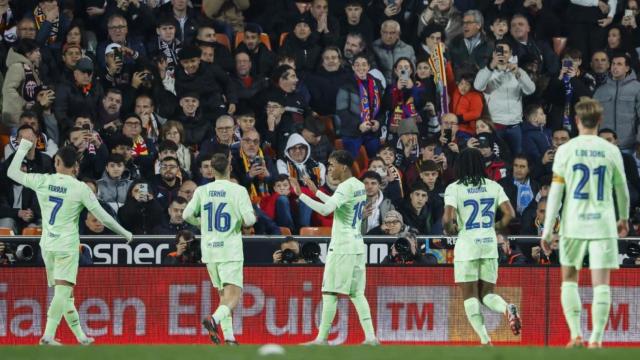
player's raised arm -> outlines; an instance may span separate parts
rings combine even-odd
[[[22,139],[7,172],[8,177],[20,184],[28,187],[26,183],[27,181],[27,173],[21,171],[21,166],[24,159],[27,154],[34,144],[26,139]]]
[[[562,197],[564,192],[565,182],[564,178],[554,172],[551,185],[549,192],[543,232],[542,237],[542,241],[548,244],[551,242],[554,227],[554,223],[562,203]]]
[[[200,202],[200,196],[199,192],[200,188],[197,188],[194,193],[192,198],[187,205],[183,213],[183,219],[187,222],[195,226],[200,226],[200,221],[198,216],[201,205]]]
[[[101,222],[108,228],[114,232],[124,237],[127,241],[127,244],[131,242],[133,238],[132,233],[127,230],[120,225],[116,220],[105,211],[89,188],[85,184],[85,196],[83,196],[83,205]]]

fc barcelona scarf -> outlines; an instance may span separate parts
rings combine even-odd
[[[356,79],[358,84],[360,99],[360,121],[361,123],[375,119],[380,109],[380,92],[372,76],[367,74],[367,79],[365,80]]]

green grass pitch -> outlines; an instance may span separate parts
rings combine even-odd
[[[446,360],[451,359],[461,359],[481,360],[485,359],[506,360],[510,359],[519,360],[538,359],[542,360],[555,359],[587,360],[596,359],[612,359],[616,360],[633,359],[640,359],[640,349],[622,348],[612,348],[599,350],[532,347],[495,347],[491,348],[477,347],[427,346],[390,346],[368,347],[359,346],[311,347],[291,346],[285,347],[286,355],[258,356],[258,346],[220,347],[202,345],[184,346],[163,345],[151,346],[146,345],[134,346],[98,346],[88,347],[71,346],[61,347],[18,346],[8,347],[0,347],[0,358],[8,360],[23,359],[32,359],[36,360],[53,359],[69,360],[84,359],[96,360],[109,359],[159,360],[163,359],[180,360],[191,360],[210,359],[233,360],[266,359],[275,360],[280,359],[323,360],[327,359],[342,360],[383,360],[404,359],[409,360],[432,359]]]

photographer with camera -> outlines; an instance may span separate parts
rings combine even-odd
[[[17,262],[28,262],[32,260],[35,252],[33,246],[26,244],[15,244],[0,242],[0,266],[4,266],[13,265]]]
[[[12,265],[14,262],[10,260],[13,255],[10,250],[4,242],[0,242],[0,266],[5,266]]]
[[[435,260],[435,257],[431,258],[427,258],[420,252],[418,248],[416,235],[410,231],[400,233],[398,238],[391,247],[391,252],[382,260],[382,264],[404,264],[402,265],[418,264],[422,265],[429,264],[434,264],[437,262],[429,260]]]
[[[301,247],[299,242],[293,236],[287,236],[280,245],[280,249],[274,252],[273,257],[273,264],[320,264],[322,263],[319,258],[320,254],[320,248],[318,244],[314,242],[310,242],[306,243]]]
[[[195,239],[193,232],[186,230],[182,230],[177,233],[175,238],[176,242],[176,250],[168,254],[163,261],[163,265],[179,265],[200,263],[201,256],[200,241]]]

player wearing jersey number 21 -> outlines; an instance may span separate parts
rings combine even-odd
[[[550,252],[553,224],[562,203],[562,214],[560,222],[559,252],[562,269],[561,302],[571,337],[567,347],[582,346],[581,315],[582,306],[578,286],[578,272],[581,268],[585,255],[589,253],[589,264],[593,289],[592,314],[592,331],[589,341],[589,348],[598,348],[602,346],[603,334],[608,321],[611,304],[611,291],[609,285],[611,270],[619,268],[617,236],[624,237],[628,234],[629,196],[622,157],[619,148],[598,136],[598,128],[602,121],[603,109],[598,101],[588,98],[582,98],[575,106],[576,114],[575,119],[579,132],[579,136],[560,146],[556,153],[553,165],[553,179],[548,198],[544,228],[541,241],[541,248],[546,252]],[[615,191],[619,219],[616,224],[616,215],[613,197]]]
[[[496,230],[505,229],[515,214],[514,210],[502,187],[498,183],[485,178],[482,156],[479,150],[469,147],[461,153],[455,167],[456,173],[459,180],[449,185],[445,191],[445,212],[442,220],[446,235],[458,235],[454,250],[454,276],[462,291],[464,300],[464,307],[468,320],[484,345],[490,345],[491,341],[484,323],[484,319],[480,310],[481,302],[491,310],[505,315],[514,335],[519,335],[521,327],[518,311],[515,304],[509,304],[493,291],[498,277],[498,258]],[[494,223],[497,208],[503,213],[500,222]]]

